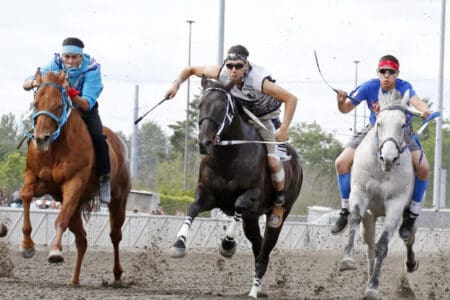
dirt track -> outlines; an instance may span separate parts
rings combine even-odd
[[[125,251],[121,253],[126,288],[113,288],[111,284],[113,279],[112,268],[113,253],[89,248],[84,260],[79,287],[72,287],[69,283],[76,253],[64,251],[65,263],[58,265],[50,265],[46,258],[48,253],[46,248],[40,247],[35,257],[27,260],[21,257],[20,253],[0,241],[0,299],[7,299],[190,299],[246,299],[252,283],[253,265],[253,258],[250,253],[238,253],[231,259],[224,259],[214,250],[190,250],[184,259],[172,259],[159,249]],[[288,252],[275,250],[263,281],[263,290],[270,299],[361,299],[366,285],[366,269],[364,253],[357,253],[356,259],[359,264],[358,270],[342,273],[338,271],[341,251],[331,252]],[[405,277],[402,266],[404,259],[402,255],[393,254],[388,256],[382,270],[380,295],[386,299],[450,299],[450,253],[430,254],[416,253],[421,266],[416,272]]]

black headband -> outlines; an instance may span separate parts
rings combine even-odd
[[[247,57],[243,55],[236,53],[228,53],[227,59],[225,60],[241,60],[245,62],[247,62]]]

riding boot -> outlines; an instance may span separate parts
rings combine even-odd
[[[271,214],[269,218],[269,227],[272,228],[278,228],[281,226],[283,219],[284,214],[284,210],[282,206],[283,205],[285,201],[284,196],[284,191],[277,191],[276,193],[275,202],[274,206],[273,206]]]
[[[332,226],[331,232],[333,235],[337,235],[342,233],[346,228],[348,224],[348,217],[350,213],[349,213],[348,209],[344,208],[342,208],[338,219],[333,227]]]
[[[404,212],[403,217],[403,221],[399,229],[399,237],[405,241],[409,240],[410,236],[411,236],[416,219],[418,215],[415,214],[410,212],[408,207]]]
[[[99,191],[99,196],[100,202],[107,204],[109,204],[111,201],[110,175],[101,175],[99,178],[99,182],[100,186]]]

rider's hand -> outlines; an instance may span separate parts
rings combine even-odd
[[[430,111],[424,111],[426,112],[422,112],[421,115],[420,115],[423,120],[424,120],[430,115]]]
[[[336,97],[339,104],[340,104],[344,103],[347,97],[347,93],[344,91],[340,90],[339,89]]]
[[[278,142],[283,142],[287,141],[289,137],[288,136],[288,129],[285,127],[281,126],[275,133],[275,137]]]
[[[80,92],[80,91],[77,90],[72,87],[71,86],[68,90],[67,88],[67,94],[70,98],[72,100],[81,93]]]
[[[166,92],[165,97],[165,99],[172,99],[176,95],[179,88],[180,84],[178,80],[175,80],[170,89]]]

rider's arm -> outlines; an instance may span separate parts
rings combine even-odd
[[[33,78],[29,79],[26,79],[23,84],[23,86],[24,90],[28,91],[37,86],[38,85],[37,81]]]
[[[166,92],[165,97],[168,99],[174,98],[179,88],[183,82],[193,75],[200,77],[204,75],[208,78],[217,78],[220,70],[220,66],[189,66],[184,68],[173,83],[169,90]]]
[[[421,112],[421,117],[424,119],[426,119],[430,113],[430,111],[428,105],[416,95],[415,95],[411,97],[409,101],[415,108]]]
[[[338,107],[339,111],[343,113],[347,113],[351,111],[355,106],[350,99],[347,98],[347,94],[345,91],[339,90],[336,97],[338,103]]]
[[[284,141],[288,140],[288,128],[293,118],[296,109],[297,103],[297,98],[291,93],[285,89],[269,80],[263,80],[263,86],[262,91],[266,94],[283,103],[285,108],[281,125],[276,135],[278,141]]]

